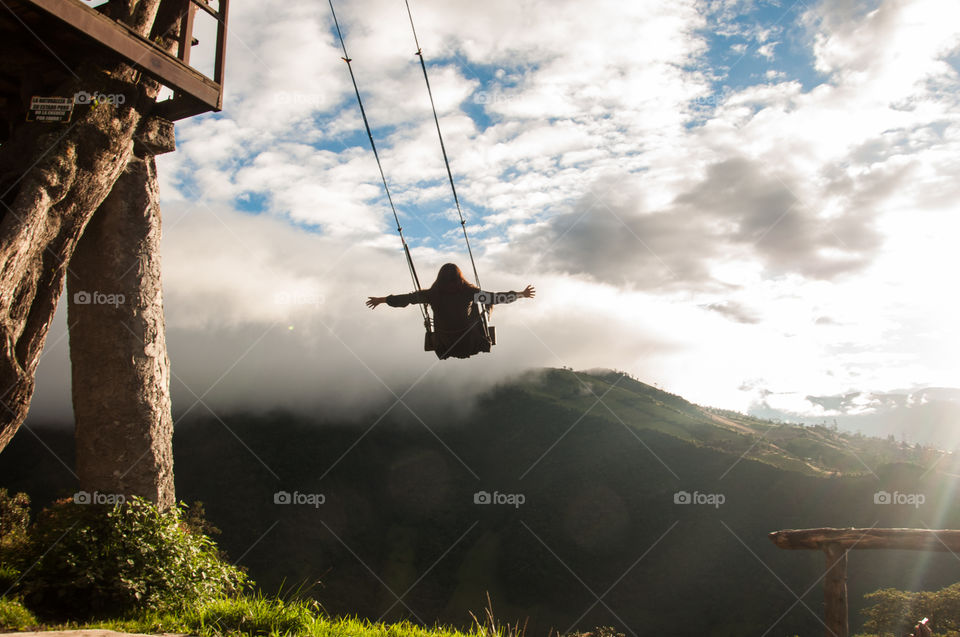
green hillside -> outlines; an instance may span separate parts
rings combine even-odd
[[[960,519],[953,504],[953,456],[880,440],[844,435],[824,427],[799,427],[701,407],[617,373],[540,370],[485,393],[467,416],[447,415],[442,404],[413,416],[398,404],[384,418],[385,404],[362,422],[336,423],[285,413],[225,415],[179,423],[174,440],[178,498],[204,501],[210,520],[224,532],[218,541],[269,592],[305,582],[328,613],[466,627],[489,593],[502,621],[529,618],[530,635],[612,626],[629,635],[660,631],[685,634],[735,635],[754,634],[788,635],[820,632],[822,555],[778,550],[765,537],[773,529],[823,526],[958,526]],[[881,587],[943,587],[960,577],[954,560],[930,559],[918,574],[916,554],[888,552],[850,556],[850,598],[856,612],[863,594]],[[0,459],[0,485],[30,492],[36,501],[73,488],[67,473],[37,439],[20,436]],[[879,491],[925,494],[923,507],[875,504],[874,495]],[[44,445],[58,451],[69,446],[69,437],[44,434]],[[476,503],[484,492],[504,503]],[[706,501],[714,504],[683,503],[683,494]]]
[[[937,463],[944,454],[937,449],[927,449],[894,441],[848,434],[823,426],[804,426],[758,419],[731,411],[700,407],[681,398],[650,386],[617,372],[573,372],[566,370],[546,370],[528,375],[514,385],[536,400],[544,400],[569,408],[572,413],[587,414],[634,428],[658,431],[692,443],[739,455],[785,469],[815,475],[827,473],[866,474],[885,464],[907,462],[928,466]]]

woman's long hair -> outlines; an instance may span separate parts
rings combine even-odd
[[[436,279],[429,290],[443,294],[448,294],[457,292],[461,290],[469,290],[475,293],[479,293],[480,289],[465,279],[462,272],[458,266],[452,263],[447,263],[442,266],[439,271]],[[476,296],[475,300],[471,307],[469,314],[478,322],[481,318],[480,316],[481,308],[476,302]],[[493,306],[488,305],[484,308],[488,316],[489,316]]]
[[[434,291],[448,292],[466,288],[476,290],[478,288],[465,279],[461,270],[456,264],[450,263],[446,263],[441,267],[435,280],[430,289]]]

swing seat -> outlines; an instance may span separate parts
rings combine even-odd
[[[436,333],[429,327],[427,327],[424,336],[424,351],[427,352],[435,351],[437,343],[436,338]],[[488,340],[491,346],[496,345],[496,327],[488,324],[487,329]]]

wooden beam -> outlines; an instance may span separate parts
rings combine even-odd
[[[215,19],[220,20],[220,15],[218,15],[218,12],[211,8],[208,3],[203,0],[189,0],[195,7],[201,9],[207,13]]]
[[[825,605],[824,616],[826,628],[825,637],[848,637],[849,633],[848,616],[847,581],[847,549],[838,543],[829,543],[824,548],[826,559],[826,574],[824,580],[824,601]]]
[[[891,528],[816,528],[818,529],[784,530],[771,533],[767,536],[781,549],[824,549],[829,545],[835,544],[847,549],[869,550],[875,549],[912,550],[960,552],[960,530],[938,530]]]
[[[91,9],[78,0],[23,0],[89,36],[167,86],[191,96],[205,104],[212,110],[219,110],[221,103],[221,86],[138,35],[125,26]]]
[[[188,0],[182,0],[181,21],[178,37],[178,44],[177,57],[185,64],[189,65],[192,45],[192,37],[196,10],[196,6]]]
[[[215,58],[214,80],[221,88],[217,110],[222,109],[222,88],[224,81],[226,50],[226,41],[227,25],[229,9],[229,0],[220,0],[219,5],[219,10],[220,18],[218,19],[216,51]]]
[[[183,94],[177,94],[175,97],[157,102],[151,113],[156,116],[170,120],[175,121],[211,111],[210,106]]]

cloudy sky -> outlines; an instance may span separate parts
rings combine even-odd
[[[325,0],[232,2],[224,111],[177,123],[178,152],[159,157],[164,228],[164,288],[176,411],[203,407],[300,406],[334,413],[380,402],[415,387],[481,388],[532,366],[612,367],[700,403],[746,411],[760,404],[813,415],[825,409],[804,396],[929,387],[960,387],[960,311],[955,280],[960,268],[960,4],[953,0],[597,0],[587,3],[570,0],[410,0],[484,288],[504,291],[536,284],[538,298],[501,308],[493,315],[500,342],[489,355],[442,363],[424,351],[418,310],[364,307],[365,296],[410,291],[410,280]],[[444,261],[468,266],[403,0],[342,0],[334,3],[398,209],[421,276],[429,282]],[[35,409],[40,413],[69,407],[67,350],[62,315],[41,365]],[[204,65],[212,38],[203,24],[195,59]]]

